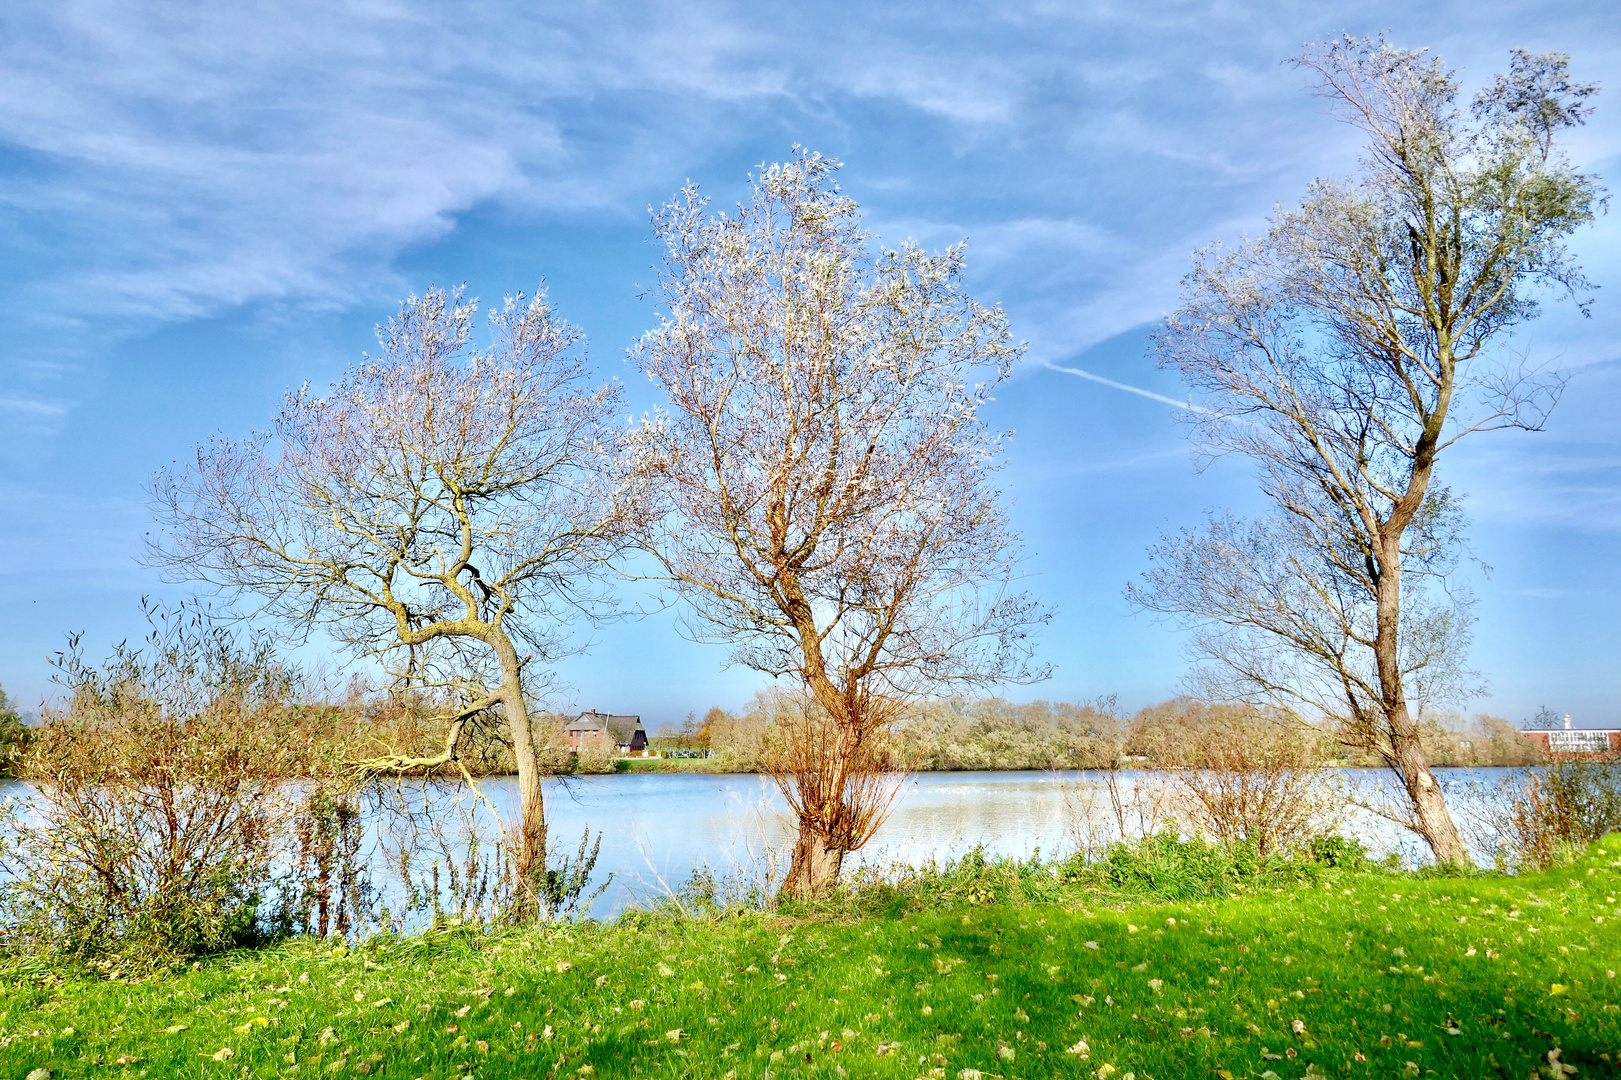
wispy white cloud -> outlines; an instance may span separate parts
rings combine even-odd
[[[22,396],[0,396],[0,412],[6,412],[31,415],[38,417],[54,417],[66,413],[66,407],[58,402],[49,402]]]
[[[1471,5],[1486,28],[1460,38],[1447,6],[1419,17],[1394,6],[1281,11],[1263,6],[1195,10],[1173,3],[768,6],[721,0],[560,7],[481,2],[453,9],[414,0],[252,0],[230,4],[129,5],[106,0],[11,4],[0,15],[0,210],[39,253],[26,277],[0,283],[33,328],[0,363],[0,391],[49,399],[76,360],[94,359],[98,340],[265,300],[339,309],[397,289],[392,262],[403,249],[448,235],[469,210],[496,200],[534,215],[633,220],[701,164],[768,131],[785,145],[815,136],[861,149],[848,181],[871,197],[874,219],[973,236],[976,278],[1012,310],[1037,362],[1057,360],[1165,313],[1192,246],[1258,222],[1275,199],[1289,199],[1311,174],[1348,166],[1351,146],[1277,62],[1305,40],[1400,18],[1417,38],[1440,35],[1451,59],[1490,70],[1519,32],[1488,21],[1524,5]],[[1550,6],[1536,8],[1545,32],[1575,26],[1590,64],[1618,54],[1617,35],[1591,19]],[[1583,148],[1599,155],[1621,148],[1617,125],[1602,116]]]

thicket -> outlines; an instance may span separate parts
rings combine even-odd
[[[320,828],[309,819],[337,767],[323,747],[287,737],[297,674],[277,662],[263,640],[241,641],[195,612],[149,612],[154,629],[142,647],[121,646],[103,666],[86,663],[75,644],[57,660],[67,702],[48,710],[17,770],[30,793],[12,805],[0,845],[6,875],[0,885],[0,921],[8,945],[90,958],[121,952],[157,957],[180,957],[256,942],[272,923],[288,926],[299,920],[299,909],[317,903],[316,886],[282,890],[278,914],[268,910],[277,863],[290,833]]]
[[[1516,725],[1504,718],[1484,713],[1468,717],[1455,711],[1439,712],[1423,713],[1420,720],[1420,741],[1428,762],[1437,767],[1521,767],[1545,763],[1546,757],[1538,744],[1525,737]],[[1381,765],[1365,752],[1350,752],[1345,755],[1348,764],[1376,766]]]
[[[1136,765],[1174,769],[1190,763],[1190,749],[1211,738],[1216,728],[1238,726],[1260,732],[1270,748],[1282,752],[1276,741],[1287,731],[1292,753],[1312,747],[1327,764],[1376,766],[1365,753],[1345,749],[1330,731],[1314,729],[1282,714],[1179,697],[1122,716],[1111,698],[1080,704],[1040,701],[1020,705],[1000,698],[959,698],[932,699],[906,711],[896,722],[892,749],[898,759],[921,771],[1056,769],[1102,769]],[[1534,765],[1544,760],[1540,749],[1507,720],[1485,714],[1429,713],[1423,718],[1422,733],[1429,760],[1440,766],[1500,767]],[[711,749],[719,766],[733,772],[759,772],[766,768],[765,747],[782,691],[774,689],[758,693],[745,708],[733,714],[717,707],[664,738],[670,747]]]
[[[503,917],[513,902],[512,868],[501,837],[476,820],[476,798],[448,815],[430,793],[466,779],[458,774],[383,778],[354,763],[374,759],[379,749],[432,741],[443,703],[419,694],[366,694],[355,684],[338,698],[278,659],[268,639],[222,627],[200,609],[147,610],[152,632],[136,646],[122,645],[102,664],[87,662],[74,641],[56,660],[65,700],[47,709],[15,766],[26,786],[0,819],[0,945],[13,952],[40,953],[119,966],[164,963],[293,935],[348,936],[456,915],[486,920]],[[565,915],[583,902],[597,855],[582,842],[581,851],[544,872],[539,901],[548,914]],[[501,770],[502,742],[470,739],[464,763],[474,775]],[[396,871],[404,892],[382,903],[370,871],[383,862]],[[560,770],[568,760],[559,735],[552,758]]]
[[[1509,779],[1503,786],[1495,823],[1502,862],[1519,869],[1546,869],[1575,855],[1608,833],[1621,832],[1621,756],[1600,760],[1564,758],[1546,767]]]

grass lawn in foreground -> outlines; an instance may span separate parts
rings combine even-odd
[[[231,957],[146,981],[45,979],[14,969],[0,998],[0,1080],[46,1068],[59,1077],[503,1077],[1069,1077],[1156,1080],[1184,1077],[1423,1076],[1457,1077],[1621,1076],[1621,837],[1612,836],[1566,868],[1540,876],[1447,878],[1368,872],[1329,875],[1318,884],[1200,903],[992,907],[928,911],[891,919],[741,917],[553,927],[488,935],[453,929],[373,942],[353,951],[305,941]]]

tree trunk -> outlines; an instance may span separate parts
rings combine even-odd
[[[1466,866],[1472,862],[1450,815],[1443,793],[1430,770],[1420,740],[1419,731],[1406,702],[1399,653],[1401,567],[1400,538],[1385,538],[1377,587],[1377,625],[1375,653],[1386,731],[1390,746],[1388,762],[1401,776],[1418,829],[1438,862]]]
[[[523,694],[520,662],[512,645],[504,636],[495,644],[502,671],[502,704],[511,735],[518,774],[519,802],[519,819],[516,825],[516,843],[513,855],[519,918],[526,921],[535,918],[540,910],[545,878],[547,834],[543,797],[543,778],[531,721]]]
[[[795,899],[807,900],[823,897],[837,883],[845,851],[829,841],[815,821],[801,820],[789,871],[780,891],[780,895]]]
[[[1438,862],[1466,866],[1472,863],[1468,852],[1451,816],[1440,786],[1429,769],[1415,729],[1403,706],[1404,735],[1392,739],[1395,759],[1395,767],[1402,777],[1420,833],[1429,845]]]

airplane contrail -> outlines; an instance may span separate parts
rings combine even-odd
[[[1144,389],[1107,378],[1082,369],[1062,366],[1050,363],[1044,363],[1045,368],[1087,379],[1120,390],[1135,394],[1179,408],[1200,412],[1209,411],[1188,401],[1182,401]]]

